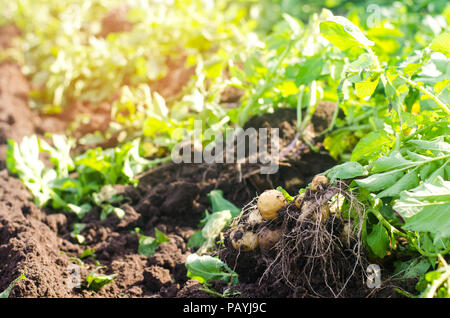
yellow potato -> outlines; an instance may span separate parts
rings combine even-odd
[[[286,204],[286,200],[284,196],[280,191],[274,190],[267,190],[260,195],[257,202],[257,206],[260,213],[264,220],[270,220],[274,219],[278,216],[277,212]]]
[[[318,190],[320,186],[325,185],[329,184],[327,183],[329,182],[327,177],[318,175],[320,176],[315,176],[312,181],[311,188],[312,191],[316,191]]]
[[[251,231],[244,231],[242,227],[239,227],[233,231],[230,235],[231,243],[232,241],[232,246],[237,250],[242,252],[246,252],[251,251],[257,248],[258,246],[258,236],[254,233]]]

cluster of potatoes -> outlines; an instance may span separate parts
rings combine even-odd
[[[255,206],[251,209],[246,218],[244,223],[240,223],[234,227],[230,235],[231,242],[234,249],[244,252],[252,251],[259,247],[263,250],[269,250],[281,239],[282,233],[280,228],[271,229],[268,227],[259,227],[263,222],[273,220],[278,217],[278,211],[287,204],[286,198],[280,191],[271,189],[264,192],[260,195]],[[316,191],[328,183],[328,179],[323,176],[316,176],[313,180],[311,186],[311,191]],[[303,202],[304,194],[300,194],[294,198],[295,205],[300,209]],[[328,217],[329,213],[329,208],[327,203],[321,212],[323,219]],[[260,230],[254,232],[255,227]],[[314,214],[310,216],[314,219]]]

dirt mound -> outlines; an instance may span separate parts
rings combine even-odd
[[[67,297],[72,293],[65,284],[65,270],[70,262],[67,256],[59,253],[58,243],[59,239],[56,234],[45,224],[46,215],[38,209],[30,202],[31,196],[19,180],[8,176],[7,171],[3,169],[0,173],[0,290],[4,290],[26,267],[26,275],[28,279],[19,283],[20,287],[13,289],[12,296],[47,297]]]

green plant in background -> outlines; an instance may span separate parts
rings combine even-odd
[[[189,278],[197,280],[200,284],[207,284],[214,280],[218,280],[233,284],[237,284],[238,280],[238,275],[233,271],[224,263],[220,259],[208,255],[204,255],[200,256],[196,254],[190,254],[187,259],[185,264],[188,271],[187,275]]]
[[[80,218],[90,211],[93,203],[102,207],[102,219],[106,218],[110,213],[115,213],[120,217],[124,215],[124,211],[112,205],[123,201],[123,198],[116,196],[115,190],[111,186],[117,184],[123,184],[136,183],[136,176],[143,171],[168,159],[147,160],[139,155],[140,144],[137,139],[131,143],[119,147],[103,150],[99,148],[90,149],[72,160],[70,156],[71,145],[63,136],[53,135],[53,142],[56,147],[52,147],[44,141],[35,136],[25,137],[20,144],[10,140],[7,155],[7,167],[12,173],[16,173],[31,192],[38,207],[50,206],[54,209],[60,209],[73,212]],[[56,168],[46,168],[40,157],[40,151],[50,152],[50,161],[55,164]]]

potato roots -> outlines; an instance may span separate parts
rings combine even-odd
[[[321,177],[312,187],[296,197],[289,203],[280,199],[278,190],[265,191],[259,198],[252,201],[233,222],[232,226],[225,235],[226,248],[221,253],[225,260],[242,276],[249,275],[248,270],[252,271],[252,277],[257,279],[260,283],[264,281],[282,281],[301,296],[316,297],[343,297],[348,286],[363,285],[365,260],[360,237],[362,227],[358,220],[362,220],[363,207],[347,190],[345,183],[330,185],[327,180]],[[346,201],[346,210],[357,216],[352,223],[344,211],[334,208],[330,212],[330,206],[338,196]],[[258,211],[270,215],[269,219],[257,216]],[[264,205],[267,198],[271,200],[268,209]],[[253,265],[239,266],[241,262]],[[249,241],[242,245],[244,239]]]

